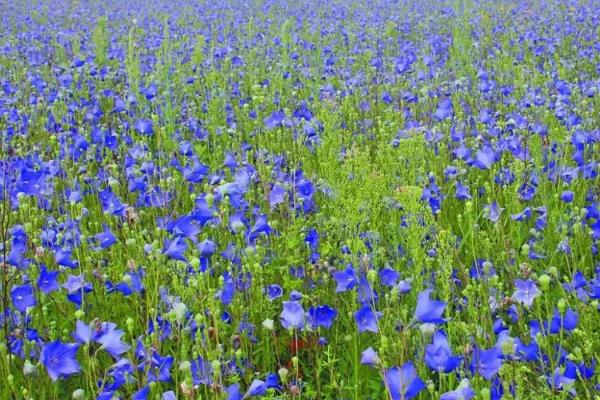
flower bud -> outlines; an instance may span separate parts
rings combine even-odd
[[[221,364],[218,360],[214,360],[211,364],[213,370],[213,374],[215,377],[219,377],[221,372]]]
[[[36,368],[34,364],[33,364],[28,360],[27,359],[24,363],[23,368],[23,374],[28,377],[35,376],[38,374],[38,370]]]
[[[557,307],[559,311],[562,315],[564,315],[567,307],[567,302],[565,301],[566,300],[562,298],[558,300]]]
[[[183,361],[181,361],[179,365],[179,371],[182,372],[187,372],[191,370],[191,364],[189,361],[185,360]]]
[[[287,378],[289,373],[289,370],[283,367],[278,370],[278,372],[279,376],[282,382],[285,383],[287,382]]]
[[[431,323],[424,323],[419,326],[419,327],[422,337],[425,342],[428,342],[431,337],[432,337],[434,333],[436,328],[435,324]]]
[[[551,281],[551,277],[545,273],[538,278],[538,282],[543,290],[546,291],[549,289]]]
[[[72,394],[72,399],[75,400],[85,400],[85,393],[83,389],[79,388],[79,389],[74,390]]]
[[[370,269],[367,274],[367,278],[370,283],[374,284],[376,281],[378,276],[377,271],[373,270],[375,269]]]

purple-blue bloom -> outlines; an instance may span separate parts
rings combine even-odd
[[[385,371],[384,376],[384,382],[392,400],[409,400],[415,397],[426,387],[425,384],[418,375],[413,363],[410,361],[399,367],[393,367]]]
[[[310,319],[312,328],[315,328],[320,326],[329,329],[332,325],[337,315],[337,311],[327,305],[319,305],[321,306],[313,307],[309,308],[308,315]]]
[[[522,304],[527,308],[531,307],[535,298],[539,296],[540,292],[536,285],[534,281],[530,280],[524,280],[518,279],[514,281],[516,289],[512,296],[516,301]]]
[[[355,319],[359,334],[360,333],[367,331],[375,333],[379,333],[379,328],[377,322],[379,318],[383,315],[381,312],[374,312],[368,304],[364,304],[355,314]]]
[[[45,367],[50,378],[54,381],[62,377],[66,377],[78,373],[80,369],[76,356],[79,344],[75,343],[63,343],[59,341],[54,341],[43,346],[42,351],[40,356],[40,360]]]
[[[281,323],[285,329],[289,329],[294,328],[300,329],[304,327],[305,317],[305,313],[303,309],[301,304],[297,301],[283,301],[283,309],[280,315],[280,319]]]
[[[441,324],[447,321],[441,317],[446,306],[446,303],[442,301],[433,300],[429,297],[433,291],[432,289],[427,289],[418,294],[417,305],[415,311],[415,317],[419,322]]]
[[[30,284],[14,287],[11,291],[11,296],[14,307],[21,312],[26,312],[27,308],[32,307],[36,305],[36,300],[34,295],[33,288]]]
[[[454,356],[452,354],[452,349],[451,349],[446,336],[443,332],[438,331],[434,333],[431,344],[427,345],[425,351],[425,361],[428,367],[435,371],[449,373],[458,367],[462,361],[462,357]]]

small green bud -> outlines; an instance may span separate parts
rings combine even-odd
[[[26,360],[24,363],[23,368],[23,373],[24,375],[29,377],[31,376],[35,376],[39,373],[38,372],[34,364],[31,363],[30,360]]]
[[[221,364],[218,360],[214,360],[211,364],[213,371],[213,373],[215,377],[219,377],[221,372]]]
[[[546,291],[549,289],[551,281],[551,277],[549,276],[550,275],[544,274],[539,277],[538,278],[538,282],[543,290]]]
[[[283,367],[278,370],[279,377],[280,377],[282,382],[285,383],[287,382],[287,378],[289,373],[289,370]]]
[[[72,399],[75,400],[85,400],[85,393],[83,389],[79,388],[79,389],[74,390],[72,394]]]
[[[425,342],[428,342],[429,340],[433,335],[436,329],[436,328],[435,324],[431,323],[424,323],[419,326],[419,328],[422,337]]]
[[[271,319],[265,319],[262,323],[262,325],[265,330],[272,331],[274,328],[274,321]]]
[[[378,276],[377,271],[373,270],[375,269],[370,269],[367,274],[367,278],[369,282],[373,284],[374,283],[376,282]]]
[[[180,361],[179,370],[181,372],[187,372],[191,370],[191,364],[189,361],[185,360],[181,362]]]
[[[558,300],[557,307],[560,313],[564,315],[565,312],[567,307],[567,303],[565,299],[562,298]]]

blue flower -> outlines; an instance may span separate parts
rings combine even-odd
[[[108,226],[105,226],[104,232],[98,233],[92,238],[91,242],[98,244],[92,247],[93,250],[97,251],[108,248],[117,242],[117,240],[110,230]]]
[[[572,191],[563,191],[560,196],[561,200],[566,203],[570,203],[573,201],[574,197],[574,192]]]
[[[283,310],[280,315],[280,319],[281,323],[285,329],[296,328],[304,328],[305,314],[301,304],[297,301],[283,301]]]
[[[430,295],[433,291],[432,289],[428,289],[419,293],[415,313],[415,318],[422,323],[444,323],[446,320],[442,318],[446,303],[442,301],[432,300],[430,299]]]
[[[282,185],[274,184],[269,194],[269,204],[271,208],[273,208],[277,205],[284,202],[285,200],[285,196],[286,192],[284,188],[285,187],[280,186]]]
[[[95,340],[101,345],[101,349],[106,351],[115,358],[117,358],[122,354],[129,350],[130,346],[120,340],[124,332],[118,329],[111,329]]]
[[[144,135],[148,136],[152,135],[153,131],[153,124],[151,120],[137,120],[134,125],[134,127],[138,133]]]
[[[200,255],[201,256],[207,258],[211,257],[215,252],[216,250],[216,243],[212,241],[207,239],[198,244],[198,248]]]
[[[385,286],[391,286],[391,287],[395,286],[400,277],[400,273],[395,270],[391,268],[387,267],[385,268],[380,270],[378,274],[379,275],[380,283]]]
[[[553,389],[559,391],[567,390],[572,396],[576,396],[576,393],[573,387],[577,377],[577,369],[574,363],[571,362],[567,362],[564,368],[557,367],[551,376],[547,378],[548,385]]]
[[[147,400],[150,393],[150,387],[149,385],[145,385],[145,386],[133,394],[131,398],[133,400]]]
[[[176,396],[174,391],[167,391],[162,394],[162,396],[161,400],[176,400]]]
[[[516,279],[515,284],[516,290],[511,297],[526,307],[531,307],[535,298],[539,296],[540,292],[533,280],[526,280]]]
[[[561,332],[561,330],[572,331],[577,327],[578,321],[578,314],[570,308],[567,308],[564,314],[564,316],[560,314],[558,310],[554,309],[553,317],[550,322],[549,330],[551,334],[557,334]]]
[[[440,400],[471,400],[475,395],[474,390],[470,387],[470,383],[467,379],[463,379],[459,385],[457,389],[445,393],[441,395]]]
[[[283,290],[281,286],[276,284],[271,284],[273,285],[268,285],[265,289],[266,292],[269,299],[270,300],[272,301],[282,296],[283,294]]]
[[[38,278],[37,283],[38,287],[42,293],[47,294],[60,289],[60,286],[58,282],[58,271],[48,271],[45,265],[41,265],[40,274]]]
[[[244,397],[260,396],[266,394],[267,388],[267,387],[264,381],[258,379],[254,379],[251,383]]]
[[[364,304],[355,314],[355,318],[358,329],[358,332],[363,333],[361,332],[369,331],[375,333],[379,332],[377,321],[383,314],[380,312],[374,312],[368,304]]]
[[[315,328],[321,326],[327,329],[331,328],[333,322],[338,314],[336,310],[332,308],[327,305],[323,305],[319,306],[310,308],[308,314],[310,318],[312,327]]]
[[[418,375],[413,363],[409,361],[400,367],[393,367],[385,371],[384,376],[384,381],[392,400],[409,400],[415,397],[425,388],[425,384]]]
[[[375,365],[379,364],[380,360],[380,359],[377,353],[372,347],[369,347],[361,353],[361,364],[366,365]]]
[[[204,385],[208,385],[212,384],[212,367],[210,363],[206,363],[199,355],[196,359],[191,362],[191,371],[194,385],[198,385],[202,384]]]
[[[243,397],[240,391],[240,383],[236,383],[226,388],[225,391],[227,394],[227,400],[242,400]]]
[[[485,217],[494,223],[498,223],[501,214],[504,209],[498,206],[497,202],[493,201],[490,205],[485,206],[484,209],[488,215]]]
[[[171,240],[165,239],[163,250],[163,254],[164,254],[173,259],[181,261],[187,262],[187,260],[183,254],[188,248],[187,244],[182,237],[178,236]]]
[[[76,358],[76,354],[79,346],[77,343],[63,343],[59,341],[54,341],[43,346],[40,358],[40,360],[46,368],[48,374],[53,381],[55,381],[61,377],[66,377],[75,374],[79,372],[79,364]]]
[[[477,168],[484,170],[490,169],[494,163],[496,158],[496,154],[492,147],[486,145],[476,153],[475,159],[473,163]]]
[[[74,339],[81,343],[89,344],[93,338],[93,332],[91,327],[87,324],[82,321],[77,320],[76,325],[76,329],[73,335]]]
[[[453,105],[451,99],[447,98],[446,98],[438,104],[438,106],[433,116],[436,120],[441,121],[446,119],[452,116],[453,114]]]
[[[11,292],[12,302],[16,309],[22,312],[26,312],[27,308],[32,307],[36,305],[36,300],[34,295],[33,288],[30,284],[19,286],[13,288]]]
[[[452,356],[452,351],[449,345],[446,335],[440,331],[436,331],[433,336],[432,343],[426,346],[425,353],[425,361],[428,367],[435,371],[448,373],[457,368],[462,361],[462,357]]]
[[[333,274],[333,276],[337,284],[336,293],[344,292],[353,288],[357,283],[357,278],[354,270],[352,266],[348,266],[344,271],[338,271]]]
[[[473,355],[471,366],[472,370],[490,381],[499,371],[503,363],[503,357],[501,349],[497,347],[494,347],[488,350],[483,350],[476,348]]]

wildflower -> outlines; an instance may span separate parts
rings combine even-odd
[[[400,367],[393,367],[385,371],[384,380],[392,400],[409,400],[415,397],[425,388],[425,384],[418,375],[413,363],[409,361]]]
[[[423,291],[418,295],[417,306],[415,312],[415,318],[419,321],[425,323],[444,323],[446,320],[442,318],[446,303],[441,301],[431,300],[430,295],[433,291],[431,288]]]
[[[377,324],[377,320],[382,316],[382,312],[374,312],[369,305],[365,304],[355,313],[355,318],[358,329],[358,332],[362,332],[369,331],[374,333],[378,333],[379,329]]]
[[[77,343],[63,343],[59,341],[54,341],[43,346],[40,358],[40,360],[45,367],[50,378],[54,381],[61,377],[66,377],[79,372],[79,364],[76,358],[76,354],[79,346]]]

